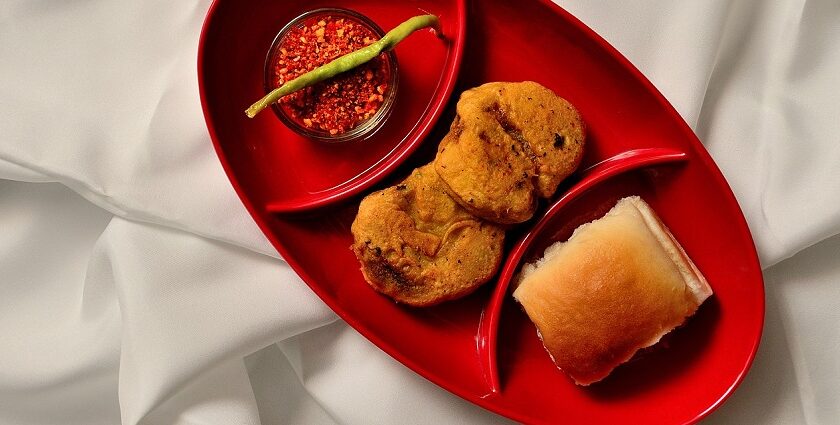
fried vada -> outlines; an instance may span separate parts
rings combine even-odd
[[[456,106],[456,115],[449,132],[440,143],[434,163],[435,169],[445,184],[446,191],[461,205],[471,213],[487,220],[504,224],[521,223],[531,218],[536,208],[538,198],[549,198],[554,194],[560,182],[571,174],[581,162],[585,141],[585,128],[579,113],[571,104],[538,83],[528,81],[519,83],[499,82],[489,83],[463,92]]]
[[[399,184],[371,194],[362,200],[357,216],[351,226],[354,242],[351,248],[361,263],[361,270],[366,280],[373,288],[398,302],[416,306],[427,306],[467,295],[491,278],[496,272],[501,261],[504,230],[499,226],[471,215],[448,195],[432,164],[413,170],[409,177]]]

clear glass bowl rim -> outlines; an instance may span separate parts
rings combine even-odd
[[[386,53],[391,75],[390,83],[383,102],[379,109],[373,116],[347,132],[331,135],[327,132],[314,131],[299,124],[285,114],[279,103],[275,103],[271,106],[276,116],[288,127],[300,135],[313,139],[332,143],[366,139],[374,134],[382,125],[390,115],[398,87],[399,73],[396,54],[391,50]],[[314,16],[327,14],[346,15],[358,21],[367,26],[376,33],[379,38],[383,37],[385,33],[376,23],[366,16],[353,10],[335,7],[315,9],[305,12],[293,19],[279,30],[267,52],[264,69],[264,89],[266,94],[275,88],[272,83],[273,77],[273,62],[274,54],[287,33],[298,24],[305,20]]]

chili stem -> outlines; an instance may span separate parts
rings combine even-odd
[[[244,113],[251,119],[268,106],[278,101],[282,97],[330,78],[338,74],[355,68],[371,60],[380,54],[391,49],[413,32],[430,26],[440,33],[440,26],[438,17],[434,15],[421,15],[410,18],[387,33],[380,39],[367,46],[339,57],[330,62],[304,74],[290,81],[275,89],[249,107]]]

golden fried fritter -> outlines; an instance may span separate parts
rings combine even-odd
[[[362,200],[358,213],[351,227],[354,238],[352,249],[361,263],[364,277],[373,288],[399,302],[417,306],[426,306],[467,295],[494,275],[501,261],[504,232],[499,226],[474,217],[458,205],[447,193],[431,163],[416,170],[402,183],[371,194]]]
[[[508,224],[526,221],[533,215],[538,197],[549,198],[554,194],[560,182],[575,170],[582,159],[585,135],[584,125],[577,111],[570,103],[556,95],[550,90],[534,82],[507,83],[495,81],[463,92],[457,105],[457,115],[447,135],[440,144],[434,163],[435,169],[446,185],[448,193],[471,213],[494,222]]]

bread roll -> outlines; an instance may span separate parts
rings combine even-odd
[[[518,278],[513,295],[536,325],[538,333],[555,364],[579,385],[588,385],[604,378],[617,366],[629,360],[638,350],[656,344],[661,337],[682,324],[712,292],[706,280],[665,226],[640,197],[629,197],[620,200],[604,217],[578,227],[567,242],[557,242],[545,250],[544,257],[532,264],[526,264]]]

